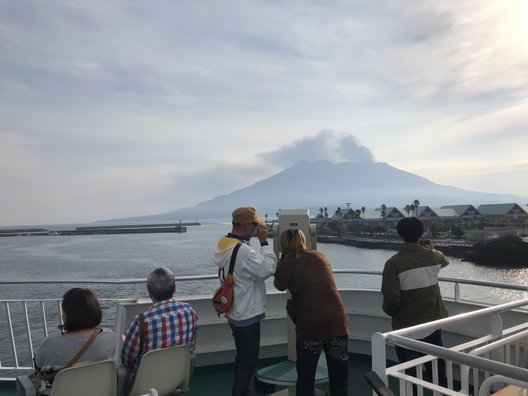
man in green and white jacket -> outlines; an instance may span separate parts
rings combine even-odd
[[[447,317],[448,313],[443,303],[438,282],[438,276],[441,269],[450,263],[444,254],[434,248],[431,240],[425,247],[418,243],[424,232],[424,225],[417,217],[408,217],[398,221],[397,232],[403,240],[403,250],[390,258],[385,264],[382,281],[383,309],[392,319],[392,326],[395,330]],[[442,346],[442,340],[441,329],[438,330],[414,334],[413,338],[429,343]],[[419,352],[396,346],[396,350],[400,363],[417,358],[424,355]],[[439,376],[441,385],[445,383],[445,363],[440,359],[439,364]],[[415,376],[415,370],[411,369],[406,373]],[[430,363],[426,369],[430,371]]]

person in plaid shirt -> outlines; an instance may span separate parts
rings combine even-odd
[[[194,353],[198,323],[198,318],[196,313],[189,303],[177,301],[173,298],[176,289],[174,273],[167,268],[161,267],[152,271],[147,280],[147,290],[154,304],[143,314],[145,324],[144,328],[143,347],[141,351],[139,314],[132,320],[125,334],[121,352],[121,363],[126,369],[126,377],[122,395],[129,395],[142,355],[149,351],[183,344],[188,346],[191,352],[191,368],[195,357]]]

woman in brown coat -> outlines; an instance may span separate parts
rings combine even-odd
[[[304,260],[304,268],[298,289],[296,331],[297,371],[297,395],[313,395],[316,368],[321,351],[325,351],[329,375],[330,391],[331,396],[347,395],[348,379],[347,375],[348,347],[348,318],[334,280],[331,267],[325,255],[318,251],[311,251],[307,249],[306,237],[302,231],[289,229],[280,235],[280,243],[282,254],[275,273],[274,285],[279,290],[287,290],[292,291],[296,265]]]

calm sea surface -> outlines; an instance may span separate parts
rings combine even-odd
[[[230,231],[230,223],[226,221],[187,227],[187,233],[134,234],[112,235],[0,237],[0,280],[21,279],[25,280],[66,278],[105,279],[145,278],[153,268],[164,266],[172,269],[177,276],[216,274],[216,269],[212,261],[213,251],[220,236]],[[382,270],[385,262],[396,251],[357,248],[343,245],[319,244],[318,248],[328,256],[334,269],[353,269]],[[507,269],[481,266],[450,257],[451,264],[441,272],[444,276],[519,284],[528,284],[528,269]],[[0,298],[37,297],[59,298],[70,286],[64,285],[38,286],[0,285]],[[380,287],[380,278],[372,276],[339,275],[336,280],[339,287]],[[216,287],[217,281],[197,281],[177,284],[178,295],[197,295],[208,294]],[[93,286],[99,297],[126,297],[139,293],[135,286],[114,286]],[[453,286],[443,285],[444,294],[452,295]],[[514,298],[517,294],[501,293],[501,298]],[[473,293],[472,288],[468,286],[462,289],[464,293]],[[273,289],[272,282],[268,279],[268,288]],[[490,297],[495,298],[496,294],[490,291]],[[252,244],[259,246],[256,238]]]

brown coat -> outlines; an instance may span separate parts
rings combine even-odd
[[[298,293],[298,310],[296,328],[297,338],[301,340],[314,341],[329,337],[348,335],[348,319],[345,308],[337,289],[333,276],[332,270],[327,258],[321,251],[309,251],[307,257]],[[278,290],[292,289],[296,262],[301,258],[288,257],[279,261],[276,269],[274,284]]]

